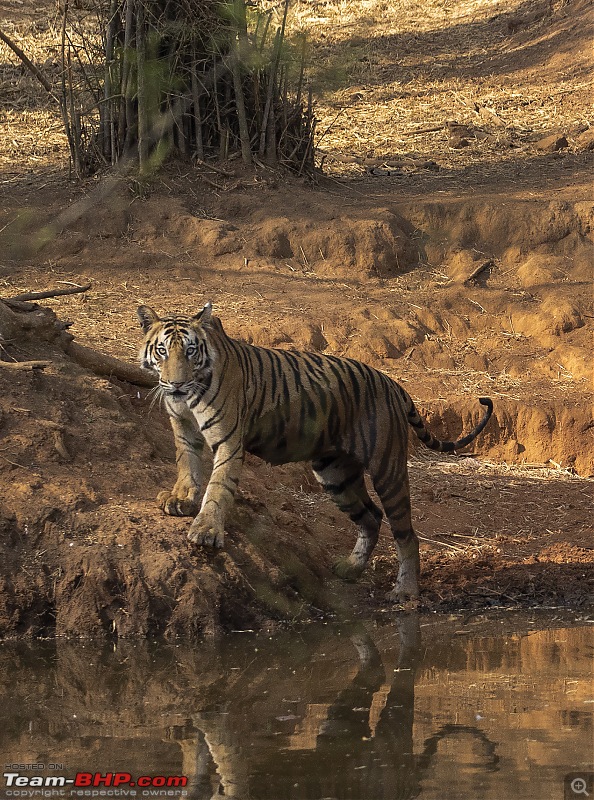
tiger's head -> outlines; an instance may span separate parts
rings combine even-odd
[[[140,352],[141,366],[157,373],[159,377],[159,387],[161,394],[174,400],[184,400],[201,386],[210,375],[212,370],[213,354],[209,347],[206,329],[211,321],[212,305],[209,301],[199,313],[191,317],[177,314],[160,317],[149,307],[144,305],[138,308],[137,314],[146,337]]]

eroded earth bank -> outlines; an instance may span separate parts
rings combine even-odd
[[[92,283],[85,293],[39,301],[69,327],[77,343],[133,364],[142,338],[134,312],[144,302],[161,312],[199,310],[209,298],[229,334],[263,346],[304,349],[360,359],[401,381],[437,435],[453,439],[479,418],[478,396],[493,397],[494,417],[471,451],[450,459],[411,448],[413,519],[422,544],[422,609],[430,612],[513,607],[586,608],[591,599],[593,554],[591,519],[594,423],[591,412],[592,259],[591,136],[584,69],[591,50],[584,37],[592,21],[588,4],[575,3],[543,4],[541,17],[496,5],[461,4],[447,43],[435,31],[422,32],[429,5],[410,6],[409,32],[380,32],[369,19],[368,39],[356,40],[352,19],[324,39],[331,26],[311,21],[316,59],[355,53],[343,84],[320,98],[321,129],[346,108],[323,142],[325,174],[313,183],[260,167],[246,171],[230,160],[223,175],[195,162],[171,162],[141,196],[123,183],[100,201],[94,199],[95,179],[75,185],[66,178],[63,141],[54,144],[39,94],[29,103],[31,79],[7,56],[1,73],[7,99],[1,108],[10,133],[0,145],[0,161],[5,168],[0,205],[0,295],[6,299],[23,292]],[[60,335],[27,323],[48,311],[20,309],[13,327],[2,314],[2,362],[45,360],[44,369],[0,369],[0,636],[192,636],[236,629],[269,627],[331,614],[340,619],[373,612],[392,614],[384,601],[397,565],[386,525],[370,567],[356,586],[340,584],[331,574],[330,564],[353,547],[354,529],[319,490],[306,464],[274,468],[248,457],[223,553],[195,550],[186,539],[189,520],[165,517],[156,506],[155,495],[175,481],[174,452],[168,420],[145,388],[85,368],[64,349]],[[458,149],[450,128],[406,138],[431,116],[467,123],[466,144]],[[46,16],[26,6],[9,9],[13,37],[35,18],[40,32]],[[53,237],[47,234],[62,211],[87,197],[87,210]],[[468,53],[463,65],[451,63],[449,51]],[[35,136],[34,105],[45,121]]]
[[[537,199],[412,200],[395,205],[334,196],[324,189],[262,179],[227,196],[202,195],[204,206],[196,208],[193,185],[178,179],[175,200],[157,189],[149,199],[132,202],[122,193],[5,278],[5,293],[92,281],[88,293],[45,301],[81,343],[131,362],[142,337],[133,312],[142,301],[160,310],[194,310],[210,297],[230,334],[266,346],[293,347],[357,357],[399,379],[418,402],[433,431],[453,438],[478,419],[477,395],[493,396],[495,416],[470,455],[439,459],[417,447],[410,454],[415,523],[423,545],[422,607],[430,610],[543,605],[579,607],[586,603],[592,560],[588,507],[592,486],[592,426],[588,396],[588,339],[592,313],[588,280],[591,216],[586,203]],[[397,562],[386,525],[374,560],[358,586],[340,586],[330,572],[331,561],[351,548],[355,531],[318,489],[306,464],[274,468],[248,457],[224,553],[197,551],[184,537],[190,521],[166,517],[155,506],[156,493],[174,482],[174,452],[167,418],[143,388],[92,373],[33,329],[5,342],[5,359],[50,361],[45,370],[3,370],[0,465],[2,500],[2,602],[0,617],[3,635],[184,635],[266,625],[327,614],[350,615],[354,609],[381,609]],[[22,320],[46,312],[17,313]]]

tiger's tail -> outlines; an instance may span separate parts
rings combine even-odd
[[[430,449],[442,452],[452,452],[460,449],[468,445],[477,437],[487,424],[493,412],[493,403],[491,399],[487,397],[479,397],[479,402],[487,409],[485,414],[479,423],[466,435],[454,441],[442,441],[433,436],[427,429],[411,398],[410,406],[407,410],[407,414],[408,422],[421,442]]]

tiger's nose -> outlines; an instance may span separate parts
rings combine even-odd
[[[172,381],[171,380],[170,385],[176,389],[179,389],[185,385],[185,381]]]

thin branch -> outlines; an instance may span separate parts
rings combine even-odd
[[[137,84],[138,126],[138,151],[139,171],[142,177],[146,171],[149,151],[148,136],[149,125],[147,103],[146,68],[146,45],[144,11],[143,4],[139,2],[136,12],[136,39],[137,61]]]
[[[86,292],[91,288],[91,282],[82,286],[74,286],[62,289],[58,289],[45,291],[23,293],[9,298],[0,298],[1,301],[8,304],[13,301],[34,301],[42,299],[53,298],[59,296],[69,295]]]
[[[495,265],[493,259],[489,259],[483,263],[473,270],[471,274],[464,280],[464,284],[467,284],[475,279],[484,271],[491,268]]]
[[[439,125],[430,125],[421,127],[414,130],[407,131],[403,131],[401,135],[406,136],[412,136],[425,133],[436,132],[443,130],[447,126],[443,123]]]
[[[0,360],[0,368],[4,368],[19,371],[30,371],[36,369],[43,369],[51,365],[51,361],[34,360],[18,362],[9,362]]]
[[[236,174],[212,164],[206,162],[200,158],[194,158],[195,163],[199,165],[204,167],[209,170],[228,178],[235,178]]]
[[[201,94],[196,73],[199,62],[195,59],[191,71],[191,85],[195,131],[195,144],[197,159],[201,164],[204,157],[203,132],[202,126],[203,122],[201,117],[200,104],[200,98]]]
[[[120,104],[118,128],[119,138],[119,153],[124,152],[128,144],[134,128],[134,116],[132,96],[132,59],[131,52],[135,14],[134,0],[126,0],[125,12],[124,45],[122,60],[120,89],[123,100]]]
[[[232,70],[236,107],[238,118],[242,159],[245,164],[252,164],[250,141],[241,71],[241,63],[242,51],[247,49],[248,45],[247,26],[245,11],[245,5],[243,0],[234,0],[234,17],[235,29],[233,33],[232,62]]]
[[[0,29],[0,38],[17,56],[32,73],[55,100],[57,99],[54,94],[52,86],[39,69],[27,56],[21,48],[14,42]]]
[[[104,105],[101,121],[102,152],[104,157],[113,164],[117,158],[117,152],[115,152],[114,131],[113,105],[109,100],[112,94],[112,74],[117,24],[119,20],[117,0],[111,0],[106,34],[105,49],[104,88]]]

